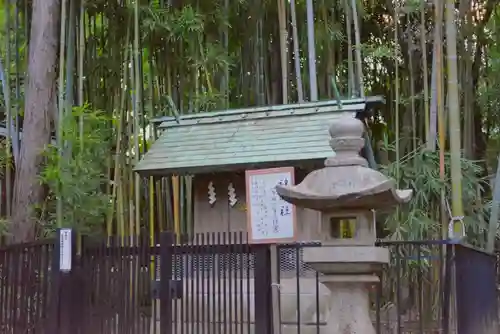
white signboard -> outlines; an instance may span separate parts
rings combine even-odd
[[[60,249],[59,264],[60,271],[67,272],[71,271],[72,263],[72,230],[68,228],[64,228],[59,230],[59,238],[60,246],[59,244]]]
[[[277,168],[257,170],[250,170],[246,171],[246,191],[247,213],[247,223],[250,242],[255,243],[269,243],[290,242],[295,240],[296,222],[294,205],[288,203],[280,198],[276,191],[276,185],[280,184],[289,185],[294,184],[294,169],[290,167],[284,168]]]

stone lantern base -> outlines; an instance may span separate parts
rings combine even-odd
[[[372,285],[378,282],[379,278],[375,274],[381,267],[389,262],[389,253],[387,249],[373,246],[325,246],[317,248],[304,249],[304,261],[314,269],[323,274],[321,281],[330,291],[330,296],[326,326],[324,330],[324,334],[376,334],[370,317],[369,290]]]
[[[370,316],[369,293],[370,286],[378,281],[378,277],[371,275],[328,275],[322,279],[322,283],[330,290],[329,314],[327,320],[326,326],[323,333],[334,334],[375,334],[375,330]]]

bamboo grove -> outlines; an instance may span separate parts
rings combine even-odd
[[[241,107],[376,95],[384,96],[387,102],[368,123],[376,159],[382,169],[397,180],[400,187],[409,186],[418,190],[411,204],[386,219],[387,237],[412,239],[439,237],[452,217],[464,217],[467,234],[475,244],[484,242],[490,194],[489,175],[494,168],[498,142],[500,80],[496,77],[499,29],[496,23],[500,18],[496,2],[492,0],[433,1],[329,0],[220,0],[213,1],[142,0],[50,0],[60,4],[60,16],[49,18],[58,24],[56,101],[51,120],[52,143],[43,152],[43,164],[38,176],[44,188],[42,200],[35,203],[36,237],[48,234],[57,226],[71,225],[81,232],[121,236],[124,243],[132,236],[149,235],[152,241],[159,231],[167,229],[188,233],[192,228],[191,176],[144,180],[132,172],[133,167],[159,134],[150,121],[159,117]],[[33,1],[21,0],[3,0],[2,5],[2,107],[5,125],[2,197],[2,229],[7,236],[14,231],[16,206],[11,203],[16,181],[21,145],[31,145],[26,135],[22,135],[26,97]]]

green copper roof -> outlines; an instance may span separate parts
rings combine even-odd
[[[323,159],[331,155],[332,151],[329,145],[329,124],[346,113],[354,115],[365,110],[368,103],[381,102],[381,98],[370,98],[370,100],[356,99],[342,101],[340,105],[334,101],[275,106],[186,115],[176,119],[169,118],[161,123],[160,127],[163,131],[160,137],[135,167],[135,171],[147,175],[190,174],[240,169],[258,165],[293,165],[301,161]]]

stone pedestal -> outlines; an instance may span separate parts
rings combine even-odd
[[[324,330],[324,334],[376,334],[370,317],[369,292],[370,285],[378,281],[377,276],[365,275],[358,275],[354,276],[346,275],[329,275],[321,281],[330,291],[330,296],[329,313],[326,326]]]
[[[370,316],[369,292],[370,286],[378,282],[379,278],[376,274],[383,266],[389,262],[389,253],[387,249],[373,246],[340,246],[330,245],[325,247],[304,249],[304,261],[314,269],[324,274],[321,281],[330,291],[327,322],[324,334],[376,334]]]

